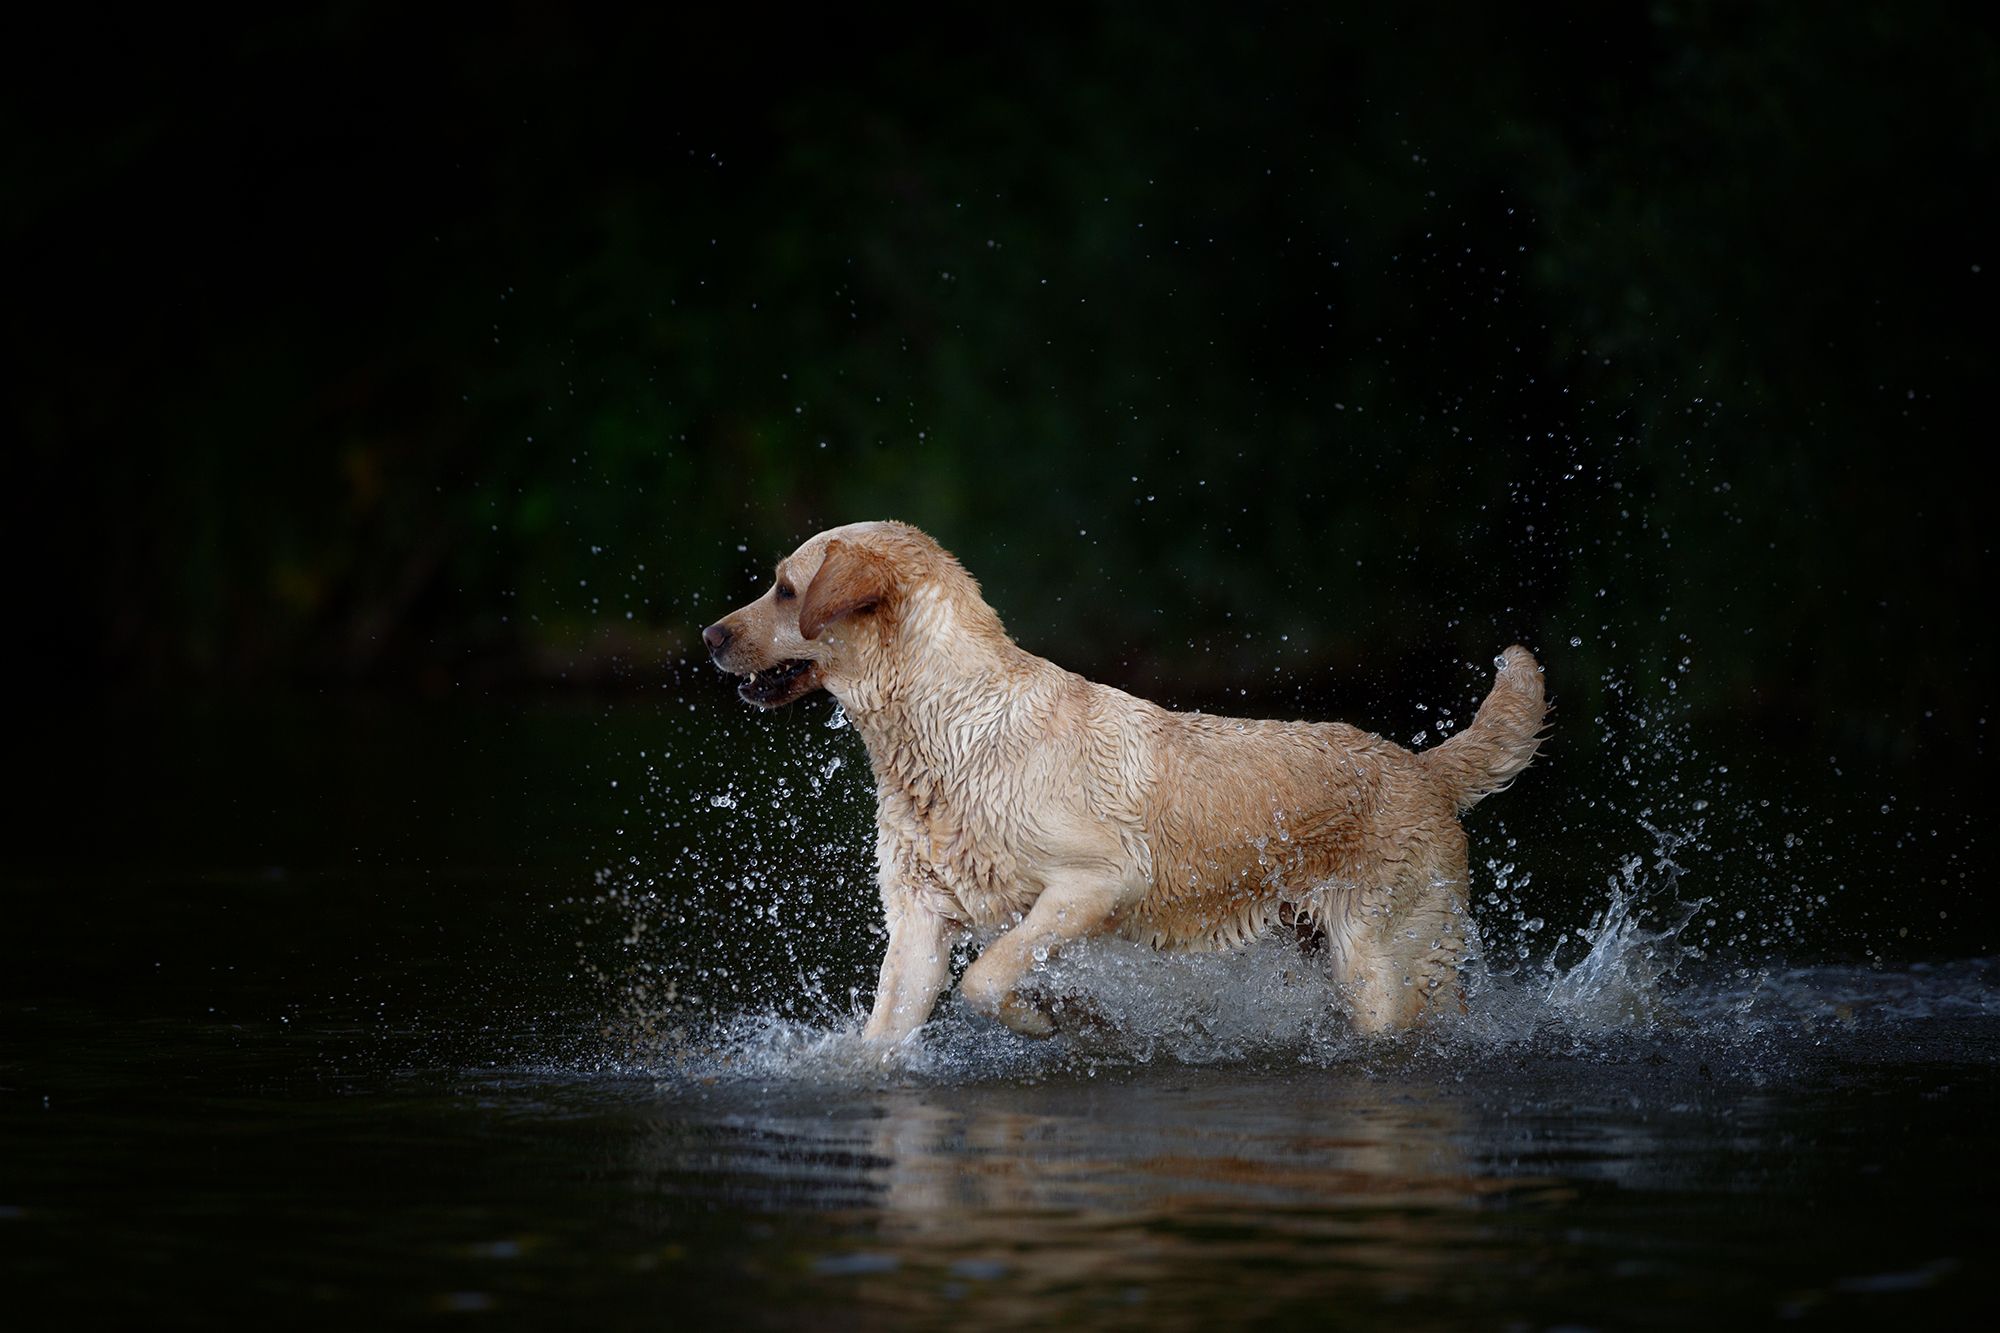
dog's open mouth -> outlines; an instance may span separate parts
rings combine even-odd
[[[782,706],[819,687],[818,669],[814,663],[801,659],[793,659],[751,674],[739,687],[739,695],[748,702],[767,708]]]

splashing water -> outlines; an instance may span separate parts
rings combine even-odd
[[[838,1002],[818,983],[800,1004],[704,1015],[674,1006],[675,996],[635,988],[628,996],[621,1065],[678,1081],[799,1080],[849,1085],[908,1080],[947,1082],[1016,1079],[1154,1064],[1205,1065],[1274,1060],[1319,1065],[1380,1058],[1400,1044],[1422,1051],[1546,1040],[1552,1025],[1579,1043],[1601,1035],[1643,1033],[1690,1022],[1674,998],[1676,970],[1697,952],[1680,940],[1702,903],[1679,904],[1664,924],[1649,928],[1639,904],[1641,889],[1627,880],[1578,936],[1589,948],[1567,966],[1554,957],[1509,976],[1491,973],[1475,958],[1466,973],[1467,1013],[1446,1015],[1423,1032],[1404,1038],[1362,1036],[1349,1024],[1346,1000],[1322,959],[1274,936],[1228,953],[1164,954],[1136,942],[1111,937],[1080,942],[1049,962],[1032,979],[1033,992],[1056,1013],[1062,1032],[1047,1042],[1022,1038],[977,1015],[949,994],[924,1030],[886,1052],[860,1039],[865,995]]]

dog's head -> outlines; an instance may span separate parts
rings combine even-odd
[[[961,579],[977,601],[976,586],[934,541],[916,529],[897,523],[860,523],[819,533],[778,563],[772,587],[757,600],[726,615],[703,631],[703,640],[718,668],[746,678],[738,689],[744,700],[766,709],[781,707],[824,687],[842,697],[844,684],[879,679],[896,651],[910,601],[928,591],[930,604],[964,595],[954,584]]]

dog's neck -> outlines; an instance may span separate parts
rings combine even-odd
[[[915,600],[901,609],[894,644],[875,645],[864,668],[829,682],[829,687],[864,741],[877,776],[905,786],[938,775],[940,766],[973,754],[980,746],[968,747],[961,741],[967,731],[987,743],[1004,735],[1017,715],[1016,706],[1054,667],[1019,648],[1006,633],[996,613],[975,597],[971,616],[940,598]],[[947,732],[961,739],[947,744]]]

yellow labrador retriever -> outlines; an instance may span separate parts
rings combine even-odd
[[[1363,1031],[1407,1028],[1443,1002],[1460,1005],[1457,975],[1466,926],[1467,847],[1457,816],[1519,775],[1535,755],[1546,713],[1540,667],[1523,647],[1500,656],[1497,681],[1468,729],[1420,754],[1344,724],[1245,720],[1169,710],[1074,674],[1015,645],[969,573],[931,538],[911,526],[879,521],[819,533],[779,563],[771,590],[703,631],[704,644],[751,704],[774,709],[822,688],[837,698],[865,743],[877,782],[877,866],[890,937],[866,1037],[894,1043],[923,1025],[948,980],[952,943],[967,930],[986,943],[959,983],[969,1003],[1025,1035],[1053,1033],[1055,1016],[1021,987],[1031,969],[1068,941],[1110,931],[1176,951],[1236,946],[1278,926],[1320,937]]]

